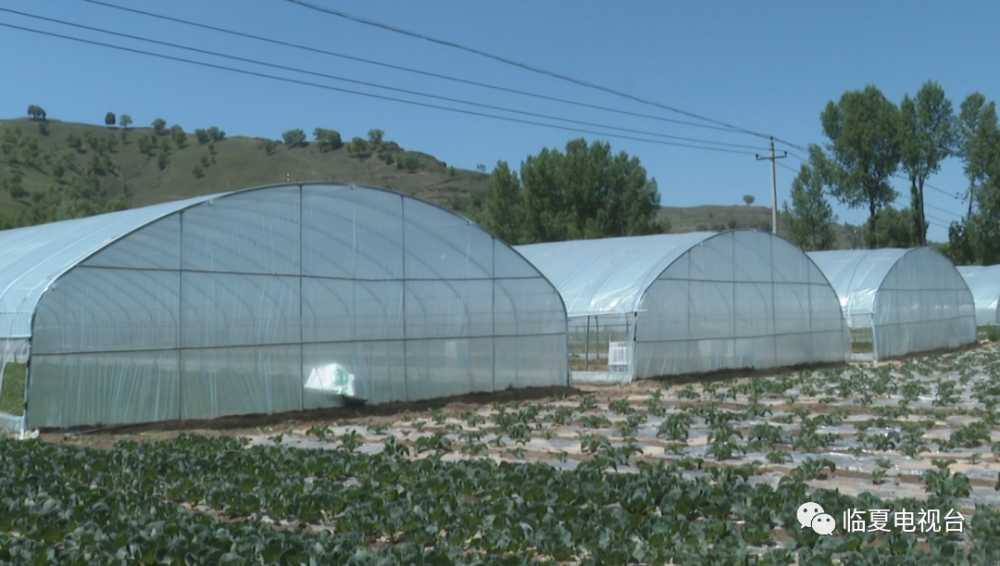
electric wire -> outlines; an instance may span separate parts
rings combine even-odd
[[[0,22],[0,27],[18,30],[112,49],[241,74],[350,94],[422,107],[516,123],[587,134],[675,147],[681,147],[711,151],[747,155],[755,155],[751,152],[738,150],[679,143],[609,133],[544,123],[450,107],[353,90],[258,72],[158,53],[86,39]]]
[[[946,229],[950,223],[950,221],[943,220],[932,216],[925,212],[925,218],[933,218],[938,223],[927,223],[930,225]],[[925,202],[923,206],[960,218],[963,216],[958,214]],[[796,174],[800,172],[791,167],[777,162],[778,166]],[[900,194],[894,202],[898,202],[902,199],[904,195]],[[930,186],[925,183],[925,188]]]
[[[417,69],[307,46],[206,24],[109,3],[98,0],[79,0],[87,3],[199,28],[245,38],[362,63],[483,88],[592,109],[647,119],[734,133],[730,128],[669,118],[603,106],[486,83]]]
[[[765,150],[754,146],[679,136],[615,126],[514,109],[501,106],[480,103],[390,86],[317,72],[283,65],[270,63],[248,58],[158,40],[43,16],[35,15],[0,7],[0,11],[14,14],[25,17],[125,38],[232,60],[344,82],[396,92],[505,112],[587,126],[614,130],[623,132],[712,145],[750,149]]]
[[[929,189],[933,191],[947,196],[956,200],[962,200],[962,196],[959,194],[949,192],[939,188],[925,181],[924,185],[925,189]],[[925,206],[937,209],[942,212],[961,217],[962,215],[938,208],[925,203]],[[894,174],[893,178],[909,182],[910,179],[900,174]],[[808,160],[792,153],[788,153],[803,163],[809,164]],[[779,165],[791,171],[796,172],[791,168],[780,163]]]
[[[328,14],[358,23],[468,52],[509,65],[578,85],[635,101],[644,104],[728,128],[735,131],[767,139],[770,138],[801,150],[801,147],[773,136],[747,129],[674,107],[626,93],[601,85],[585,81],[555,72],[453,42],[432,37],[346,13],[341,11],[323,7],[301,0],[284,0],[288,2],[312,10]]]
[[[98,0],[81,0],[85,2],[215,31],[346,59],[461,83],[542,99],[584,107],[680,124],[726,131],[730,130],[762,137],[770,137],[780,143],[801,151],[808,151],[801,146],[788,141],[745,129],[654,102],[641,100],[626,94],[611,90],[601,86],[578,82],[582,86],[598,89],[692,117],[720,125],[711,126],[611,108],[494,85],[439,74],[314,48],[306,46],[212,26],[112,4]],[[678,136],[625,128],[534,113],[446,97],[320,73],[255,60],[151,39],[37,15],[30,14],[0,7],[0,11],[16,14],[22,16],[117,36],[249,63],[317,76],[350,83],[479,107],[595,127],[692,142],[752,149],[762,149],[753,146]],[[234,72],[249,73],[257,76],[335,90],[363,96],[368,96],[406,103],[427,106],[438,109],[468,113],[459,109],[440,107],[433,105],[426,105],[413,101],[401,100],[310,83],[256,73],[146,52],[37,30],[4,24],[0,24],[12,28],[115,49],[122,49],[140,54],[166,58],[191,64],[206,65]],[[285,0],[292,3],[331,14],[361,23],[378,27],[465,50],[472,49],[448,42],[444,42],[353,16],[337,11],[329,10],[297,0]],[[601,135],[610,135],[560,127],[553,125],[536,123],[477,113],[471,114],[533,125]],[[577,80],[501,58],[496,60],[572,82]],[[699,147],[682,144],[673,144],[623,136],[612,136],[639,141],[699,149],[722,151],[715,148]],[[962,198],[925,182],[925,187],[956,199]],[[962,215],[925,203],[926,207],[960,218]],[[800,156],[791,150],[790,154],[801,161],[808,163],[807,159]],[[780,163],[776,165],[797,174],[795,169]],[[497,58],[473,49],[472,52],[491,58]],[[925,216],[944,223],[948,222],[928,215],[925,211]],[[897,178],[908,179],[897,175]]]

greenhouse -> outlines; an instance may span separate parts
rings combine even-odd
[[[687,233],[536,244],[515,247],[560,290],[569,318],[571,368],[574,382],[627,382],[639,378],[680,375],[726,369],[765,368],[845,361],[848,355],[848,335],[836,293],[821,272],[801,249],[770,233],[753,230],[742,230],[719,233]]]
[[[0,232],[0,338],[4,346],[0,423],[9,430],[59,429],[278,413],[354,404],[417,400],[522,387],[569,385],[567,318],[559,293],[540,273],[517,252],[469,220],[428,203],[390,191],[351,185],[315,183],[278,185],[214,195],[97,216]]]
[[[975,305],[977,326],[986,327],[998,325],[998,300],[1000,300],[1000,264],[990,266],[961,266],[957,268],[971,291]]]
[[[810,256],[823,271],[837,291],[850,331],[857,359],[884,359],[915,353],[958,347],[976,342],[977,336],[973,298],[963,278],[949,260],[929,248],[898,249],[888,248],[872,250],[847,250],[811,252]]]

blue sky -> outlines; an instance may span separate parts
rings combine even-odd
[[[309,0],[315,4],[458,43],[802,145],[824,141],[818,116],[827,101],[871,83],[897,102],[929,80],[939,81],[956,106],[974,90],[993,100],[1000,96],[1000,77],[980,61],[998,47],[994,24],[1000,16],[1000,4],[989,2],[654,2],[400,1],[352,2]],[[504,160],[517,167],[526,156],[578,137],[609,140],[613,148],[639,157],[658,182],[663,205],[738,204],[749,193],[765,206],[770,203],[770,169],[752,155],[766,151],[767,140],[747,135],[587,109],[443,81],[130,14],[76,0],[6,0],[0,7],[316,72],[547,115],[663,134],[760,147],[739,155],[558,130],[442,111],[199,67],[0,27],[0,69],[7,80],[0,97],[0,118],[23,116],[28,104],[39,104],[55,119],[102,124],[106,111],[131,114],[136,125],[147,125],[159,116],[188,130],[217,125],[229,134],[275,138],[288,129],[333,128],[349,139],[376,127],[405,148],[427,152],[453,165],[468,168]],[[117,4],[340,53],[601,106],[686,121],[691,118],[540,75],[471,54],[320,13],[280,0],[147,1],[105,0]],[[360,91],[548,123],[556,122],[480,109],[215,58],[0,12],[0,22]],[[947,223],[957,218],[964,206],[951,195],[966,188],[960,162],[952,159],[932,180],[926,196],[931,240],[947,240]],[[786,200],[794,172],[778,167],[778,200]],[[862,222],[867,213],[834,204],[841,221]],[[908,187],[899,180],[900,206],[908,205]],[[778,162],[797,171],[801,161],[790,157]]]

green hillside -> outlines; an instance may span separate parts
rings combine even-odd
[[[315,142],[293,148],[277,142],[269,154],[265,139],[236,137],[202,143],[190,132],[183,136],[184,143],[179,146],[169,130],[157,135],[152,128],[113,128],[48,120],[14,119],[0,122],[0,211],[16,214],[31,210],[46,195],[54,201],[71,199],[83,194],[103,210],[127,188],[129,204],[134,207],[290,180],[324,180],[363,183],[399,190],[451,208],[464,209],[484,190],[487,174],[452,168],[428,155],[405,150],[389,140],[382,144],[381,156],[374,151],[350,156],[345,146],[322,152]],[[143,154],[144,138],[156,139],[158,148]],[[74,138],[81,141],[78,148],[73,147]],[[161,169],[160,154],[167,155]]]
[[[135,207],[291,180],[321,180],[359,183],[394,189],[461,212],[469,212],[481,204],[488,176],[482,172],[453,168],[431,156],[402,148],[388,140],[360,154],[343,145],[331,150],[313,142],[295,146],[257,138],[217,136],[217,142],[189,131],[181,136],[164,127],[159,133],[148,127],[122,128],[26,118],[0,121],[0,220],[3,228],[81,216],[129,206]],[[732,206],[664,207],[662,214],[670,218],[674,232],[770,227],[770,210],[764,207],[736,205]],[[837,225],[838,242],[844,247],[851,245],[847,228]]]
[[[756,228],[769,231],[771,227],[771,212],[770,207],[738,205],[723,206],[719,205],[705,205],[693,207],[663,207],[661,214],[670,220],[673,232],[710,231],[718,231],[731,228]],[[851,227],[840,224],[833,225],[839,249],[848,249],[852,247]],[[779,217],[779,235],[783,235],[782,225]]]

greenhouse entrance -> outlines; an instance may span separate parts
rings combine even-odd
[[[12,340],[0,340],[0,431],[7,430],[21,430],[23,421],[25,381],[26,376],[27,360],[30,352],[27,340],[10,339]]]
[[[631,382],[634,374],[632,361],[635,333],[636,313],[620,314],[621,313],[570,317],[568,327],[569,339],[570,366],[574,381],[593,383],[607,383],[622,384]]]

